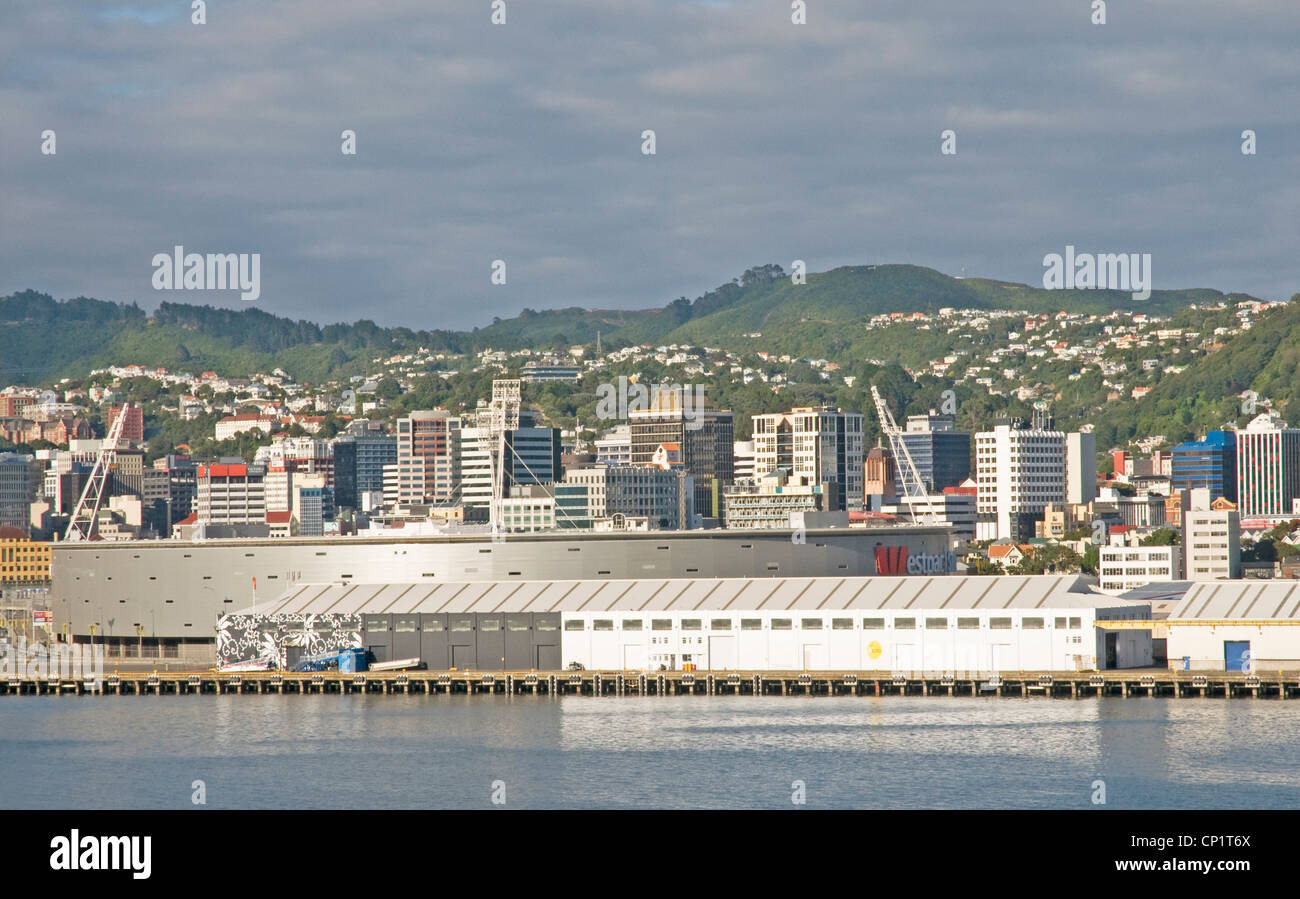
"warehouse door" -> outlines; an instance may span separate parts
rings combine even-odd
[[[827,648],[824,644],[803,645],[803,670],[824,670],[829,667]]]
[[[507,670],[522,670],[532,667],[532,615],[526,614],[506,615],[505,650],[505,666]]]
[[[560,654],[560,645],[539,645],[535,646],[536,654],[536,669],[543,671],[558,671],[561,667]]]
[[[644,647],[640,645],[625,645],[623,648],[623,666],[624,670],[645,670],[645,656]]]
[[[995,643],[990,646],[990,671],[997,672],[1015,669],[1017,665],[1012,644],[1008,643]]]
[[[1114,669],[1118,667],[1118,661],[1117,634],[1113,632],[1105,632],[1105,669]]]
[[[737,667],[735,638],[731,636],[709,636],[709,655],[708,664],[710,669],[717,670],[733,670]]]
[[[910,672],[914,670],[915,660],[915,648],[913,644],[895,644],[894,649],[894,660],[893,670],[897,672]]]
[[[1225,641],[1225,671],[1249,671],[1250,641]]]
[[[451,655],[452,667],[457,670],[463,671],[473,669],[475,660],[475,647],[468,645],[453,645],[451,648]]]

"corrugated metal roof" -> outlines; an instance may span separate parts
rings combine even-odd
[[[1234,580],[1236,581],[1191,582],[1186,593],[1168,617],[1171,624],[1178,619],[1222,620],[1227,619],[1258,620],[1295,620],[1300,618],[1300,580]]]
[[[276,599],[235,614],[314,613],[449,613],[484,612],[711,611],[980,610],[1118,607],[1128,603],[1090,591],[1087,582],[1075,576],[920,576],[904,577],[743,578],[461,582],[374,584],[298,584]],[[1238,603],[1240,608],[1271,606],[1266,602]]]

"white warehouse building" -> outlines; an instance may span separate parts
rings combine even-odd
[[[1293,580],[1262,581],[1238,580],[1193,582],[1164,623],[1167,636],[1167,654],[1170,667],[1196,670],[1261,671],[1300,670],[1300,584]]]
[[[1150,630],[1098,628],[1096,622],[1115,619],[1150,620],[1151,606],[1098,595],[1078,576],[986,577],[894,577],[731,578],[298,585],[278,599],[222,620],[222,632],[248,634],[231,642],[254,642],[279,628],[290,645],[330,615],[335,633],[350,634],[379,658],[390,648],[396,658],[420,657],[429,669],[520,670],[580,666],[588,669],[638,671],[668,670],[813,671],[967,672],[1084,670],[1147,666],[1153,662]]]

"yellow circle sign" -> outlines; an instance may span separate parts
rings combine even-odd
[[[869,643],[867,648],[869,657],[874,660],[882,657],[883,651],[881,644],[875,640]]]

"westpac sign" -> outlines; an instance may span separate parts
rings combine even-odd
[[[957,567],[956,555],[952,552],[946,552],[930,554],[910,554],[907,546],[876,546],[875,551],[877,574],[886,576],[947,574],[955,572]]]

